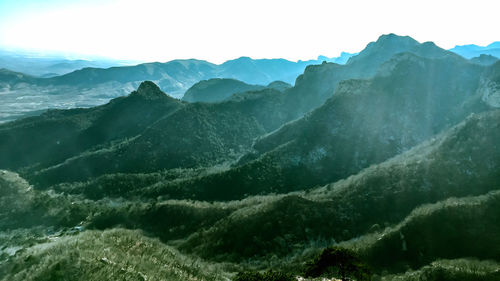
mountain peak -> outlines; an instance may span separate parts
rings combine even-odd
[[[382,34],[377,41],[381,40],[392,39],[399,37],[402,37],[400,36],[399,36],[394,33],[391,33],[387,34]]]
[[[253,61],[253,59],[247,56],[242,56],[238,58],[232,60],[226,61],[226,63],[229,62],[249,62]]]
[[[488,45],[487,48],[500,48],[500,41],[495,41],[497,42],[494,42]]]
[[[346,63],[349,64],[364,61],[364,65],[371,65],[374,70],[376,70],[376,66],[392,57],[394,54],[409,51],[417,46],[419,46],[419,42],[412,38],[408,36],[400,36],[393,33],[381,35],[375,42],[369,43],[359,54],[350,58]]]
[[[140,96],[146,98],[151,99],[155,99],[165,97],[166,95],[156,84],[150,81],[143,81],[139,86],[136,92],[135,93]]]
[[[415,45],[419,44],[418,41],[417,41],[409,36],[402,36],[391,33],[389,34],[385,34],[380,36],[375,43],[376,44],[388,44],[386,43],[392,44],[397,43],[395,44],[400,44]]]
[[[154,82],[150,81],[143,81],[139,86],[137,91],[139,92],[148,91],[152,91],[150,90],[157,91],[161,91],[160,89]]]

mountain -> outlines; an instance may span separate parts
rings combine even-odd
[[[3,92],[9,91],[11,90],[11,86],[14,85],[22,83],[32,83],[35,79],[34,77],[21,73],[8,70],[8,69],[3,68],[1,69],[0,70],[0,90]]]
[[[374,67],[375,67],[382,62],[386,61],[394,54],[407,51],[420,45],[419,42],[408,36],[399,36],[392,33],[390,34],[380,36],[376,42],[372,42],[367,45],[359,54],[350,58],[347,62],[347,64],[352,64],[364,60],[370,59],[374,63],[369,63]]]
[[[295,79],[304,69],[309,63],[305,62],[299,62],[297,63],[282,59],[260,59],[254,60],[248,57],[241,57],[237,59],[228,61],[220,65],[220,71],[225,74],[224,77],[237,79],[250,84],[267,84],[277,80],[281,80],[292,84]],[[289,70],[283,73],[283,69]]]
[[[371,43],[357,55],[350,58],[348,62],[344,65],[340,65],[332,63],[323,63],[320,65],[312,65],[307,67],[303,74],[298,77],[295,83],[295,87],[290,89],[285,106],[296,109],[294,113],[290,113],[289,120],[293,120],[298,118],[315,108],[319,107],[329,98],[333,95],[339,82],[344,80],[353,79],[364,79],[373,77],[376,73],[379,67],[393,56],[402,52],[409,52],[425,58],[437,58],[452,57],[459,58],[455,54],[437,47],[434,43],[428,42],[421,44],[409,37],[400,36],[393,34],[389,34],[380,36],[377,41]]]
[[[134,137],[160,118],[182,108],[182,103],[166,95],[150,82],[143,82],[139,88],[127,97],[118,98],[105,105],[88,109],[60,110],[52,110],[37,117],[28,118],[5,124],[0,126],[0,152],[1,156],[0,166],[13,169],[38,163],[55,163],[76,154],[81,153],[95,146],[118,140]]]
[[[458,258],[473,256],[484,259],[497,259],[497,246],[498,191],[476,196],[499,188],[497,181],[499,152],[494,144],[498,142],[499,111],[470,116],[464,122],[433,139],[399,156],[365,170],[353,177],[306,193],[250,198],[243,201],[217,205],[194,203],[194,207],[207,212],[214,207],[229,210],[222,218],[212,222],[213,226],[199,231],[182,242],[181,249],[199,254],[210,260],[239,260],[241,256],[252,256],[256,260],[255,252],[283,255],[294,254],[298,268],[308,251],[335,239],[341,246],[356,249],[378,274],[405,272],[407,267],[416,268],[434,276],[442,265],[441,275],[463,270],[464,274],[477,274],[495,277],[495,261],[483,262]],[[89,261],[86,265],[76,267],[88,276],[107,276],[114,266],[123,267],[121,263],[128,260],[126,274],[150,272],[150,277],[156,274],[147,270],[151,265],[143,259],[134,258],[136,254],[157,257],[162,263],[175,265],[175,259],[183,256],[174,249],[135,231],[117,229],[105,231],[85,230],[79,234],[59,232],[52,236],[57,243],[29,238],[38,246],[18,252],[6,262],[0,264],[0,272],[10,280],[25,279],[31,276],[69,276],[73,262],[65,263],[76,256]],[[15,174],[2,172],[0,183],[2,190],[17,185],[36,193]],[[47,201],[53,200],[55,206],[78,206],[74,198],[55,198],[47,195]],[[122,213],[133,208],[110,203],[101,205],[120,210],[119,216],[114,215],[114,223],[121,223]],[[195,274],[214,272],[218,265],[202,263],[202,271],[187,271]],[[156,214],[148,222],[149,227],[161,226],[161,214]],[[157,206],[179,205],[188,203],[163,202]],[[100,253],[99,248],[111,248],[111,253]],[[358,231],[367,235],[350,240]],[[18,232],[15,239],[19,243],[23,234]],[[482,266],[471,273],[464,269]],[[93,220],[106,215],[101,210]],[[189,212],[181,211],[183,218],[187,216],[191,219]],[[65,264],[61,267],[42,265],[47,264]],[[130,244],[142,246],[131,251]],[[463,197],[459,199],[443,199],[451,196]],[[381,226],[390,225],[382,232]],[[442,261],[442,257],[455,260]],[[418,208],[423,203],[433,203]],[[431,241],[447,241],[435,244]],[[90,205],[89,200],[81,206]],[[136,218],[138,223],[145,218]],[[473,246],[469,241],[477,241]],[[162,274],[172,274],[168,270]],[[27,194],[24,190],[18,194]]]
[[[134,62],[105,59],[86,60],[80,59],[68,59],[61,55],[49,54],[41,54],[22,51],[10,51],[0,49],[0,68],[5,68],[14,71],[37,77],[49,77],[61,75],[80,69],[87,67],[94,67],[105,68],[113,66],[128,65]]]
[[[344,54],[344,58],[350,57],[346,66],[329,63],[336,60],[322,57],[316,60],[293,62],[281,59],[252,59],[245,57],[229,61],[219,65],[197,60],[176,60],[164,63],[147,63],[134,66],[112,67],[107,69],[95,68],[85,68],[60,76],[43,79],[39,78],[26,83],[13,82],[3,86],[3,92],[7,97],[1,109],[5,116],[0,116],[0,122],[49,108],[59,109],[79,107],[90,107],[103,104],[113,98],[126,95],[138,87],[143,80],[153,81],[164,91],[173,97],[180,97],[193,85],[199,81],[214,78],[231,78],[250,84],[266,85],[277,80],[293,84],[297,77],[298,87],[291,92],[285,106],[289,108],[296,108],[296,112],[289,114],[288,119],[292,120],[300,117],[305,113],[321,105],[333,92],[337,83],[342,80],[354,78],[367,78],[374,75],[378,66],[397,52],[412,52],[425,57],[437,57],[451,54],[430,43],[421,44],[411,39],[390,34],[382,36],[359,54],[353,56]],[[324,62],[327,64],[317,68],[307,67]],[[312,91],[318,96],[307,95]],[[321,81],[315,80],[309,81],[310,77]]]
[[[154,82],[164,91],[170,95],[179,98],[192,86],[201,80],[216,78],[230,78],[242,81],[248,84],[266,85],[279,79],[292,85],[296,77],[303,72],[307,65],[323,62],[316,60],[293,62],[282,59],[264,59],[256,60],[243,57],[217,65],[205,61],[195,60],[175,60],[164,63],[148,63],[131,66],[110,67],[110,68],[87,67],[59,76],[44,78],[37,77],[30,80],[21,82],[16,80],[0,81],[0,93],[6,97],[0,108],[0,123],[16,119],[21,116],[32,115],[47,109],[64,109],[82,107],[91,107],[101,105],[113,98],[126,95],[138,87],[142,81],[149,80]]]
[[[444,50],[438,47],[432,42],[425,42],[421,44],[409,36],[399,36],[391,33],[389,34],[380,36],[377,41],[369,44],[357,55],[350,58],[346,64],[347,65],[368,65],[368,69],[363,70],[366,72],[376,72],[379,65],[390,59],[395,54],[405,52],[409,52],[427,58],[439,58],[447,56],[457,56],[452,53]]]
[[[224,102],[212,104],[206,103],[185,103],[166,96],[153,82],[143,82],[139,89],[126,97],[118,98],[105,105],[91,109],[79,109],[64,111],[51,111],[41,116],[6,124],[0,127],[2,138],[0,152],[7,157],[0,160],[0,167],[12,169],[24,169],[34,181],[42,184],[81,180],[108,173],[127,172],[153,172],[164,169],[183,168],[190,168],[224,163],[230,160],[234,160],[249,149],[256,137],[276,129],[283,124],[283,113],[278,110],[271,110],[281,101],[282,93],[273,89],[268,89],[240,94]],[[16,149],[8,149],[16,142]],[[15,156],[22,153],[25,157]]]
[[[296,159],[298,169],[303,171],[315,167],[316,172],[320,164],[315,161],[337,162],[335,172],[328,175],[332,176],[343,166],[352,168],[357,166],[361,168],[374,162],[368,159],[383,158],[403,151],[439,132],[444,128],[457,123],[470,113],[483,108],[478,96],[474,94],[479,85],[479,79],[484,69],[471,64],[464,60],[453,56],[436,59],[426,59],[407,53],[396,55],[393,59],[381,66],[375,78],[368,80],[348,80],[341,83],[333,96],[324,105],[302,119],[289,124],[258,141],[254,146],[259,156],[271,158],[286,156],[289,160]],[[364,152],[357,150],[349,151],[341,144],[345,142],[348,147],[369,147],[367,152],[371,155],[367,158],[363,157]],[[412,79],[405,78],[405,73],[423,73],[412,75]],[[390,147],[395,150],[384,156],[387,151],[382,147]],[[351,159],[348,164],[337,160],[344,159]],[[336,158],[327,160],[330,154]],[[310,163],[301,168],[302,163]]]
[[[495,260],[499,255],[499,248],[490,246],[497,244],[500,231],[495,222],[500,219],[499,214],[495,211],[500,203],[500,192],[496,190],[481,196],[448,199],[434,204],[425,205],[414,210],[400,223],[380,233],[373,234],[363,237],[356,242],[352,241],[352,247],[358,247],[365,259],[378,268],[391,268],[396,271],[398,267],[409,265],[413,268],[419,268],[440,259],[458,259],[472,256],[482,260]],[[467,246],[467,241],[479,241],[474,247]],[[479,225],[489,225],[483,228]],[[391,249],[389,255],[386,249]],[[385,254],[380,253],[383,248]],[[447,224],[442,224],[443,220]]]
[[[344,64],[353,56],[357,55],[359,53],[355,53],[341,52],[340,56],[336,58],[329,58],[325,56],[318,56],[317,60],[321,62],[323,61],[336,63],[337,64]]]
[[[319,56],[317,60],[300,61],[294,62],[282,59],[252,59],[248,57],[243,57],[233,60],[227,61],[219,66],[219,77],[231,78],[243,81],[250,84],[256,84],[265,85],[277,80],[292,84],[299,75],[303,73],[305,68],[309,65],[320,64],[324,61],[342,64],[350,57],[354,55],[349,53],[342,53],[340,57],[336,58],[328,58],[324,56]]]
[[[378,75],[368,80],[348,80],[340,83],[334,95],[326,103],[303,118],[287,124],[277,130],[258,139],[253,146],[255,151],[240,158],[239,164],[228,170],[184,182],[174,183],[165,183],[155,186],[149,196],[169,195],[171,191],[177,196],[189,196],[203,200],[228,200],[239,199],[248,194],[257,194],[273,192],[286,192],[335,181],[356,173],[365,168],[401,153],[458,123],[471,113],[487,110],[489,106],[483,102],[483,94],[479,85],[484,68],[459,57],[454,56],[437,59],[425,59],[409,53],[403,53],[396,56],[381,67]],[[412,78],[408,80],[407,73],[412,73]]]
[[[489,55],[482,54],[478,57],[475,57],[470,59],[470,61],[477,64],[486,65],[486,66],[491,65],[500,60],[499,58]]]
[[[293,87],[289,84],[285,82],[281,81],[275,81],[270,83],[267,86],[267,88],[269,88],[277,90],[281,92],[283,92],[288,89]]]
[[[190,102],[216,102],[221,101],[235,94],[244,92],[249,91],[260,90],[264,88],[264,86],[256,85],[250,85],[240,81],[233,79],[229,79],[213,78],[215,79],[203,80],[195,84],[190,88],[186,92],[183,97],[182,100]]]
[[[232,160],[248,149],[254,138],[266,132],[255,119],[222,104],[213,104],[194,103],[160,119],[141,133],[130,139],[123,139],[118,143],[109,145],[103,148],[81,154],[57,164],[37,171],[31,178],[34,182],[43,183],[57,183],[63,181],[71,181],[82,180],[108,173],[152,172],[164,169],[189,168],[219,164]]]
[[[485,74],[483,79],[481,81],[480,86],[477,92],[477,94],[481,96],[482,101],[491,107],[496,108],[500,108],[500,62],[496,62],[495,64],[488,68]]]
[[[7,90],[3,93],[7,98],[0,108],[11,120],[10,115],[45,109],[61,109],[97,106],[106,103],[111,99],[125,95],[136,89],[142,81],[149,80],[155,81],[163,90],[173,95],[182,95],[186,89],[198,81],[214,76],[214,65],[207,62],[194,60],[177,60],[165,64],[153,63],[122,67],[112,67],[107,69],[97,68],[86,68],[63,75],[49,78],[33,78],[29,82],[11,81],[3,88]]]
[[[293,85],[297,76],[302,74],[307,66],[327,62],[354,64],[350,67],[337,69],[333,79],[327,83],[321,83],[325,89],[315,89],[320,93],[327,92],[332,93],[337,81],[353,78],[366,78],[373,75],[379,65],[398,52],[413,52],[421,56],[429,57],[430,53],[424,54],[410,48],[421,48],[417,42],[409,37],[403,37],[392,34],[380,36],[378,41],[370,44],[359,54],[342,53],[337,59],[320,56],[315,60],[293,62],[281,59],[253,59],[243,57],[217,65],[197,60],[176,60],[164,63],[149,63],[131,66],[104,68],[110,66],[119,65],[127,62],[61,60],[4,52],[0,56],[0,68],[5,68],[19,72],[45,77],[66,72],[70,69],[80,69],[61,76],[31,80],[27,83],[20,83],[13,81],[7,84],[3,83],[0,88],[1,92],[8,94],[1,109],[0,122],[6,122],[23,116],[37,114],[49,108],[60,109],[97,106],[105,103],[113,98],[126,95],[138,87],[143,80],[150,80],[159,85],[162,90],[175,97],[179,98],[193,85],[199,81],[214,78],[231,78],[250,84],[266,85],[276,80],[280,80]],[[289,102],[289,106],[298,108],[300,112],[307,112],[323,103],[327,99],[323,97],[302,101],[295,97]],[[442,51],[431,43],[424,43],[428,48],[437,51],[436,55],[443,55]],[[486,47],[476,47],[472,49],[495,50],[498,45],[493,43]],[[290,121],[297,118],[302,114],[295,114],[289,117]],[[18,64],[9,62],[13,58]],[[327,71],[325,66],[321,71]],[[364,63],[355,63],[360,60]]]
[[[496,57],[500,57],[500,42],[494,42],[487,46],[480,46],[472,44],[468,45],[462,45],[460,46],[458,45],[451,49],[449,50],[460,55],[468,59],[470,59],[474,57],[478,57],[483,54],[486,55],[491,55]]]
[[[79,110],[64,112],[60,115],[45,115],[40,119],[30,119],[26,124],[45,122],[63,123],[68,128],[59,133],[50,126],[50,134],[22,131],[20,126],[0,126],[5,136],[0,146],[7,156],[0,167],[20,169],[38,163],[28,169],[29,178],[43,185],[72,181],[79,181],[108,173],[153,172],[163,169],[200,167],[224,163],[238,158],[249,150],[255,138],[277,129],[286,122],[302,116],[331,97],[340,80],[358,76],[369,77],[375,74],[363,64],[380,63],[388,56],[409,46],[412,52],[431,57],[426,59],[410,54],[400,55],[380,68],[378,77],[371,81],[356,80],[345,82],[329,102],[309,116],[288,125],[257,142],[254,146],[256,153],[249,154],[241,160],[242,166],[227,172],[235,174],[219,182],[216,175],[202,180],[205,187],[196,189],[202,193],[216,183],[222,187],[234,185],[230,180],[242,181],[241,173],[251,176],[263,167],[274,167],[265,170],[258,178],[264,182],[258,186],[262,191],[281,190],[285,186],[290,189],[328,182],[356,172],[370,164],[382,161],[409,148],[477,109],[477,101],[473,100],[465,111],[460,110],[461,102],[473,98],[470,93],[475,91],[482,68],[429,43],[419,44],[405,37],[386,35],[367,47],[367,54],[363,51],[344,66],[328,63],[310,67],[297,80],[296,86],[280,92],[272,89],[246,92],[219,104],[198,104],[186,105],[165,96],[164,100],[176,107],[171,111],[149,115],[153,118],[133,132],[102,140],[80,144],[81,140],[93,138],[78,136],[91,122],[92,110]],[[376,130],[386,119],[395,122],[388,131]],[[17,139],[40,139],[40,144],[19,141],[16,150],[10,148]],[[247,183],[241,183],[242,190],[223,195],[238,197],[246,193]],[[200,68],[207,65],[187,60],[180,68],[191,67]],[[402,116],[408,111],[416,111],[404,119],[394,121],[392,116]],[[353,143],[348,138],[357,139],[362,150],[353,150]],[[410,80],[404,77],[407,72],[423,73]],[[376,105],[391,104],[391,110],[378,110]],[[357,125],[350,129],[341,125],[351,123],[354,119]],[[25,148],[30,158],[17,157]],[[137,107],[137,114],[141,114],[146,107]],[[414,124],[415,120],[428,120],[420,125]],[[124,108],[117,106],[117,112],[127,112]],[[105,105],[97,112],[108,112]],[[331,173],[331,166],[342,164]],[[359,97],[350,95],[350,91],[359,93]],[[109,118],[116,122],[118,113]],[[402,45],[384,50],[388,45]],[[372,147],[382,148],[374,154]],[[189,186],[201,184],[195,180]],[[75,120],[84,125],[74,126]],[[428,105],[427,113],[420,111]],[[400,133],[410,131],[409,137]],[[447,108],[440,108],[440,104],[447,104]],[[383,54],[373,53],[378,48]],[[320,132],[337,132],[334,134],[324,134]],[[85,112],[72,117],[76,112]],[[187,187],[178,190],[191,190]]]
[[[182,100],[189,102],[219,102],[229,98],[233,95],[251,91],[252,92],[257,92],[266,88],[273,89],[282,92],[292,87],[290,84],[282,81],[275,81],[270,83],[266,86],[256,85],[250,85],[234,79],[220,78],[213,78],[215,79],[203,80],[192,86],[183,96]]]
[[[466,251],[476,246],[466,244],[465,236],[470,231],[460,225],[465,218],[481,220],[482,214],[489,213],[493,221],[499,216],[493,210],[498,203],[500,151],[495,144],[500,138],[497,128],[500,120],[500,111],[472,115],[463,122],[432,139],[406,152],[377,165],[373,165],[357,174],[334,183],[308,191],[261,198],[262,204],[240,209],[207,229],[189,237],[181,248],[205,257],[220,260],[235,260],[256,255],[277,254],[285,256],[300,252],[315,241],[345,241],[353,239],[354,244],[365,243],[364,239],[354,239],[364,233],[379,231],[385,227],[400,223],[407,224],[410,219],[416,224],[411,231],[413,236],[408,237],[408,249],[419,250],[413,241],[434,241],[430,233],[440,231],[444,240],[448,231],[435,225],[450,221],[449,228],[462,243],[453,241],[455,248],[444,247],[439,250],[453,249]],[[464,214],[450,215],[450,219],[429,220],[429,225],[411,212],[423,204],[439,202],[451,197],[478,196],[497,189],[493,197],[481,198],[488,200],[489,211],[473,210],[479,203],[475,200],[464,199],[474,217]],[[384,269],[396,267],[395,260],[405,261],[398,251],[400,246],[399,233],[400,225],[386,232],[393,233],[387,237],[395,246],[382,246],[378,234],[373,240],[375,245],[370,252],[372,262],[385,262]],[[498,233],[496,224],[484,224],[483,231],[470,233],[484,235],[484,246],[495,244],[496,236],[487,233]],[[467,253],[454,256],[424,252],[431,261],[437,257],[446,258],[467,257]],[[461,210],[453,199],[437,207],[446,211],[451,207]],[[488,253],[475,255],[484,258],[493,258]],[[428,215],[428,211],[416,210],[417,214]],[[418,258],[418,252],[413,252],[412,257]],[[395,255],[383,255],[387,250]],[[403,227],[405,236],[410,232]],[[252,247],[247,247],[251,240]]]
[[[175,96],[182,92],[193,84],[207,77],[215,75],[215,65],[204,61],[196,60],[175,60],[165,63],[147,63],[134,66],[118,67],[113,67],[105,69],[97,68],[87,68],[75,71],[61,76],[45,79],[38,81],[43,85],[82,85],[86,87],[112,82],[117,82],[121,84],[133,83],[141,82],[145,80],[149,80],[154,82],[159,85],[161,89]]]
[[[200,60],[175,60],[164,63],[147,63],[134,66],[114,67],[106,69],[94,68],[87,68],[64,75],[42,80],[46,84],[67,85],[80,84],[91,85],[104,83],[114,81],[122,83],[128,83],[147,80],[155,82],[164,91],[173,96],[179,96],[192,85],[201,80],[213,78],[230,78],[242,81],[248,84],[256,84],[265,85],[277,80],[279,80],[289,83],[293,83],[296,77],[303,72],[305,67],[308,65],[321,62],[315,60],[294,62],[283,59],[252,59],[248,57],[242,57],[237,59],[227,61],[219,65]]]

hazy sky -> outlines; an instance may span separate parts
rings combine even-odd
[[[195,58],[218,62],[242,56],[249,56],[253,58],[272,58],[281,57],[293,60],[315,58],[319,55],[338,56],[341,51],[355,52],[361,50],[368,42],[376,40],[379,35],[392,32],[401,35],[409,35],[420,41],[433,41],[441,47],[450,48],[457,44],[473,43],[483,45],[500,40],[499,16],[500,5],[498,0],[450,1],[431,0],[409,1],[402,0],[370,1],[351,0],[347,1],[295,0],[280,1],[266,0],[241,1],[235,0],[189,0],[167,1],[140,0],[136,1],[90,0],[0,0],[0,47],[17,47],[34,50],[58,51],[88,55],[96,55],[120,59],[151,61],[165,61],[177,58]]]

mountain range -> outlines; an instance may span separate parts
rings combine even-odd
[[[44,78],[8,70],[13,65],[7,61],[3,64],[0,59],[0,68],[4,68],[0,74],[0,93],[4,101],[0,106],[0,122],[11,121],[27,115],[36,115],[47,109],[63,109],[83,107],[90,107],[103,104],[113,98],[126,95],[138,87],[141,82],[145,80],[153,81],[164,91],[173,97],[180,98],[192,86],[201,80],[216,78],[223,78],[236,79],[249,84],[267,85],[278,80],[293,84],[296,77],[303,72],[307,65],[320,63],[324,61],[344,61],[353,54],[344,53],[338,58],[328,58],[321,56],[316,60],[294,62],[282,59],[251,59],[247,57],[243,57],[218,65],[199,60],[176,60],[163,63],[146,63],[133,66],[118,66],[106,68],[87,67],[62,75]],[[44,62],[30,61],[26,64],[44,67]],[[22,66],[13,69],[25,70]]]
[[[223,78],[225,79],[217,78],[213,78],[215,79],[203,80],[197,83],[187,90],[182,99],[183,100],[189,102],[219,102],[229,98],[236,94],[240,94],[251,91],[258,91],[266,88],[275,89],[279,91],[283,91],[293,86],[283,81],[275,81],[265,86],[247,84],[238,80]]]
[[[191,60],[104,70],[86,69],[61,76],[45,79],[7,71],[0,73],[17,84],[58,85],[99,85],[114,78],[113,83],[129,83],[143,79],[132,92],[95,107],[49,111],[0,125],[0,177],[0,280],[54,280],[62,277],[78,280],[117,278],[127,280],[239,280],[245,271],[278,271],[304,277],[304,267],[318,260],[325,248],[334,246],[352,251],[373,280],[499,280],[500,192],[500,62],[484,56],[479,60],[470,60],[429,42],[420,43],[410,37],[388,34],[381,36],[344,64],[326,62],[306,66],[293,84],[276,73],[268,76],[244,71],[239,68],[258,69],[260,65],[285,61],[254,61],[244,57],[224,66],[232,76],[223,78],[203,77],[200,73],[212,66],[205,62]],[[181,101],[169,96],[161,86],[169,70],[169,77],[189,77],[193,83]],[[273,76],[263,84],[248,81]],[[334,270],[329,277],[341,278]]]
[[[495,57],[500,58],[500,42],[494,42],[486,46],[480,46],[472,44],[466,45],[458,45],[451,49],[449,50],[456,53],[468,59],[470,59],[474,57],[478,57],[481,55],[490,55]]]
[[[47,78],[61,75],[87,67],[104,68],[115,66],[122,66],[134,64],[134,61],[124,61],[98,58],[100,59],[74,59],[56,54],[42,54],[34,52],[15,50],[10,50],[0,49],[0,68],[4,68],[16,72],[20,72],[31,76]]]
[[[200,81],[215,78],[235,79],[245,83],[263,86],[277,80],[293,85],[297,76],[303,73],[306,66],[328,62],[345,64],[354,56],[358,54],[342,52],[336,59],[320,56],[315,60],[293,62],[282,59],[253,59],[242,57],[219,65],[197,60],[176,60],[164,63],[148,63],[131,66],[122,66],[133,62],[98,59],[94,60],[73,60],[52,56],[42,56],[35,54],[0,51],[0,67],[4,73],[0,77],[0,89],[4,102],[0,107],[0,123],[28,116],[38,115],[46,109],[63,109],[101,105],[116,97],[125,95],[137,88],[142,81],[147,80],[154,81],[165,93],[180,99],[190,87]],[[499,44],[493,43],[486,47],[481,47],[474,45],[456,46],[452,51],[479,64],[492,65],[499,55],[495,51]],[[31,79],[11,79],[12,75],[32,76]],[[376,69],[377,62],[368,67],[376,67],[367,72],[373,73]],[[412,44],[411,39],[405,44]],[[369,53],[365,49],[364,56]],[[8,76],[5,72],[12,72]]]

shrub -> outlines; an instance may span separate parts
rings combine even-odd
[[[348,249],[337,247],[329,247],[322,251],[322,253],[313,260],[307,263],[306,266],[305,273],[306,277],[318,277],[322,276],[329,277],[339,277],[344,281],[353,276],[357,280],[370,280],[371,274],[370,270],[367,265],[362,262],[354,251]]]
[[[257,272],[242,272],[238,273],[234,280],[235,281],[294,281],[296,280],[292,274],[270,270],[262,274],[262,273]]]

